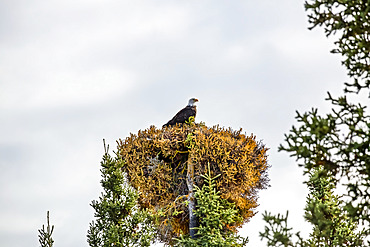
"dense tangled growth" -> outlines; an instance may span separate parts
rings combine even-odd
[[[266,149],[263,144],[256,141],[254,136],[248,136],[241,134],[241,130],[235,131],[215,126],[211,128],[204,125],[193,123],[158,129],[153,126],[118,142],[118,154],[122,157],[124,164],[123,169],[127,174],[129,183],[141,193],[139,200],[140,206],[151,210],[157,215],[161,238],[165,241],[179,235],[188,233],[188,210],[185,204],[188,193],[186,181],[187,169],[188,164],[194,164],[194,181],[197,186],[202,187],[204,180],[201,175],[206,173],[209,163],[212,176],[221,174],[215,182],[222,198],[234,203],[240,215],[243,220],[230,227],[234,229],[250,219],[254,215],[253,210],[257,205],[257,191],[266,187],[268,182],[266,171],[268,167]]]

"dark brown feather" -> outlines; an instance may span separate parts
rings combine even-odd
[[[194,105],[192,106],[187,106],[181,110],[170,120],[165,124],[164,123],[163,127],[175,125],[177,123],[186,123],[184,122],[188,121],[189,117],[193,116],[194,118],[196,115],[196,106]]]

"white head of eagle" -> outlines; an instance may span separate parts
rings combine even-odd
[[[187,106],[181,110],[170,120],[165,124],[164,123],[163,127],[175,125],[177,123],[185,123],[187,120],[188,122],[189,117],[193,116],[195,118],[197,111],[196,107],[195,102],[198,102],[198,99],[194,98],[191,98],[189,101]]]

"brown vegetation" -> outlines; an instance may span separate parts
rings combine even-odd
[[[123,168],[127,175],[129,183],[140,192],[139,206],[150,209],[156,217],[162,240],[167,242],[174,237],[188,233],[188,210],[186,204],[188,190],[186,182],[187,168],[189,163],[194,164],[194,183],[201,188],[204,182],[201,175],[206,173],[209,162],[212,176],[221,174],[216,181],[217,188],[222,198],[234,203],[243,220],[228,228],[234,229],[246,222],[254,215],[253,209],[257,207],[257,191],[266,187],[268,183],[267,170],[268,166],[266,153],[267,149],[262,143],[256,141],[255,136],[247,136],[240,131],[235,131],[217,126],[208,127],[203,124],[197,124],[191,123],[158,129],[154,126],[131,135],[124,140],[118,140],[118,153],[122,158],[125,164]]]

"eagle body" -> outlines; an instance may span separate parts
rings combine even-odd
[[[178,123],[184,123],[190,119],[188,118],[193,116],[195,118],[197,111],[196,106],[193,104],[198,101],[198,99],[192,98],[191,100],[190,98],[188,105],[177,113],[174,117],[165,124],[164,123],[163,127],[170,126],[174,125]]]

